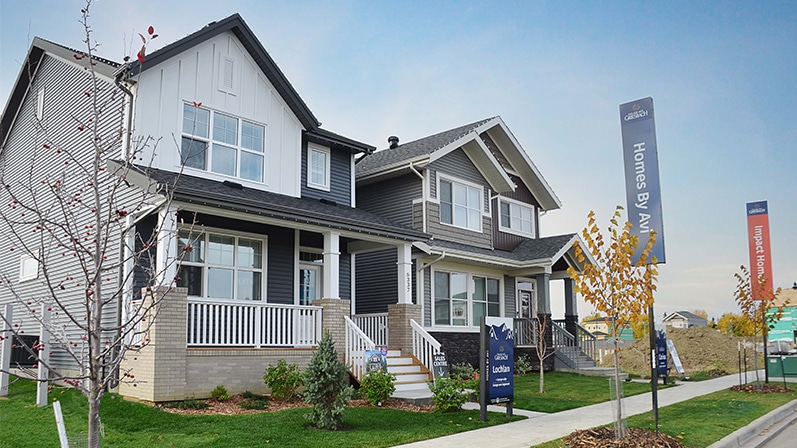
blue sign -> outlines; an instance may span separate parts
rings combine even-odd
[[[489,392],[488,396],[490,403],[501,403],[511,401],[514,394],[514,352],[513,319],[505,318],[485,317],[485,325],[489,336],[488,359],[488,374],[487,379]]]
[[[649,239],[650,232],[656,231],[656,243],[651,253],[661,265],[665,262],[664,236],[658,162],[654,119],[653,100],[649,97],[620,105],[620,113],[624,160],[628,221],[632,223],[631,235],[639,237],[639,245],[632,262],[638,262],[642,251]]]
[[[668,370],[667,352],[666,335],[665,331],[661,330],[657,331],[656,345],[657,371],[659,377],[663,377],[667,376]]]

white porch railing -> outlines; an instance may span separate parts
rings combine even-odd
[[[189,299],[187,310],[187,345],[193,347],[308,347],[317,345],[321,337],[321,307],[271,304],[252,302],[238,303],[202,301],[193,301]]]
[[[352,375],[356,378],[358,382],[362,380],[364,373],[364,358],[366,350],[374,350],[375,344],[357,325],[354,321],[347,316],[344,316],[345,324],[345,363],[350,367]]]
[[[433,365],[433,354],[440,354],[441,344],[433,337],[419,324],[414,319],[410,319],[410,323],[412,328],[412,353],[430,372],[434,370]]]
[[[388,346],[388,313],[376,313],[374,314],[361,314],[352,316],[353,322],[373,341],[376,346]]]

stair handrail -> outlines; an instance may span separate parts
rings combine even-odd
[[[597,349],[596,336],[579,324],[577,322],[577,330],[578,336],[579,346],[583,352],[593,360],[597,360]]]
[[[433,355],[441,353],[441,343],[432,336],[419,324],[414,319],[410,319],[410,323],[412,330],[412,353],[430,372],[433,371]]]
[[[350,367],[352,374],[358,382],[361,382],[364,375],[365,350],[375,350],[375,343],[347,316],[343,316],[345,323],[345,364]]]
[[[563,325],[556,321],[554,321],[552,327],[553,331],[552,333],[553,343],[554,347],[576,346],[576,340],[574,335],[573,335],[564,328],[563,329]]]

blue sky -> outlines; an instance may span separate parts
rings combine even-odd
[[[661,266],[655,314],[703,308],[714,318],[728,311],[739,312],[733,300],[734,273],[748,261],[745,202],[769,200],[774,285],[789,288],[797,279],[797,5],[790,1],[591,2],[551,1],[455,2],[175,1],[137,1],[97,0],[92,6],[93,38],[101,43],[100,55],[119,62],[138,43],[136,34],[152,24],[158,34],[151,51],[238,11],[326,129],[384,148],[388,135],[397,135],[405,142],[494,115],[501,115],[564,204],[541,219],[542,236],[581,231],[589,210],[595,210],[602,228],[616,205],[625,202],[618,104],[650,96],[655,104],[667,262]],[[0,100],[5,104],[33,35],[74,47],[81,47],[82,30],[78,22],[83,1],[36,1],[3,0],[0,5]],[[553,312],[562,314],[559,285],[554,286]],[[580,304],[579,313],[586,316],[592,307]]]

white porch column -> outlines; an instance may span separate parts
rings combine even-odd
[[[156,269],[158,284],[161,286],[171,286],[177,275],[177,268],[176,264],[177,252],[177,207],[165,207],[158,212],[158,225],[159,231],[157,235],[156,260],[157,265]]]
[[[322,297],[340,299],[339,289],[340,275],[340,260],[339,262],[340,252],[339,246],[340,233],[329,231],[324,233],[324,251],[323,255],[324,259],[323,274],[323,292]]]
[[[37,404],[38,407],[46,406],[48,401],[47,396],[49,381],[49,351],[51,350],[50,343],[51,342],[49,330],[50,322],[50,312],[46,303],[40,304],[40,319],[41,317],[39,343],[40,347],[37,354],[38,358],[38,365]]]
[[[398,279],[398,304],[412,304],[412,273],[411,244],[407,243],[397,248],[398,255],[397,259]]]

